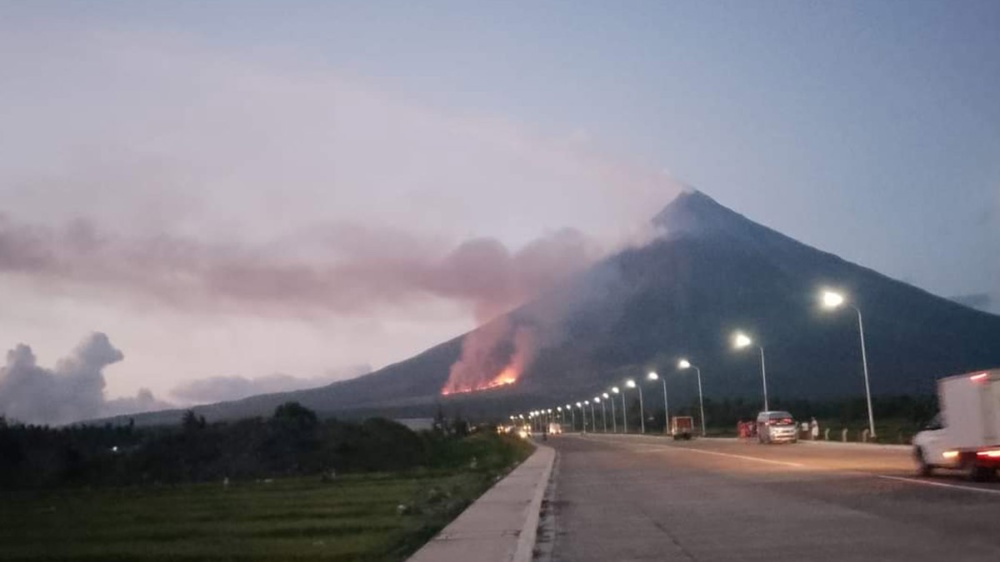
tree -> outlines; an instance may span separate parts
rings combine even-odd
[[[285,429],[304,431],[311,431],[318,425],[318,418],[314,411],[307,409],[299,403],[292,401],[283,404],[277,407],[272,418],[275,423]]]
[[[192,410],[187,410],[182,417],[182,428],[186,431],[194,431],[206,428],[206,421],[203,416],[199,416]]]

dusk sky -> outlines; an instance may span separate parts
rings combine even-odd
[[[180,404],[328,382],[398,361],[463,332],[612,250],[643,239],[646,222],[688,184],[742,214],[804,242],[943,296],[989,293],[1000,303],[1000,1],[728,2],[144,2],[125,2],[0,2],[0,345],[29,345],[40,367],[58,372],[104,370],[106,399],[134,396],[145,387],[159,400]]]

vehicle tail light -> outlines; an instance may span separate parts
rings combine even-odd
[[[943,458],[950,459],[956,458],[959,455],[958,451],[946,451],[942,453]]]
[[[970,379],[972,381],[977,382],[986,379],[988,374],[984,372],[985,373],[981,373],[971,376]]]
[[[988,450],[978,451],[976,456],[998,459],[1000,459],[1000,449],[990,449]]]

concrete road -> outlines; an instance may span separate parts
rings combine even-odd
[[[926,479],[916,478],[908,450],[834,444],[761,445],[730,440],[699,440],[675,443],[661,438],[635,436],[555,435],[546,442],[559,451],[551,505],[555,530],[551,558],[565,562],[662,560],[735,561],[948,561],[1000,561],[1000,484],[970,484],[955,476]]]

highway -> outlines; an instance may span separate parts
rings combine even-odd
[[[860,561],[864,560],[947,561],[1000,561],[1000,483],[972,484],[953,474],[926,479],[914,477],[913,464],[906,449],[825,443],[769,445],[718,439],[674,442],[661,437],[565,434],[546,440],[558,453],[550,500],[552,541],[545,558],[564,562],[673,560],[682,561]]]

